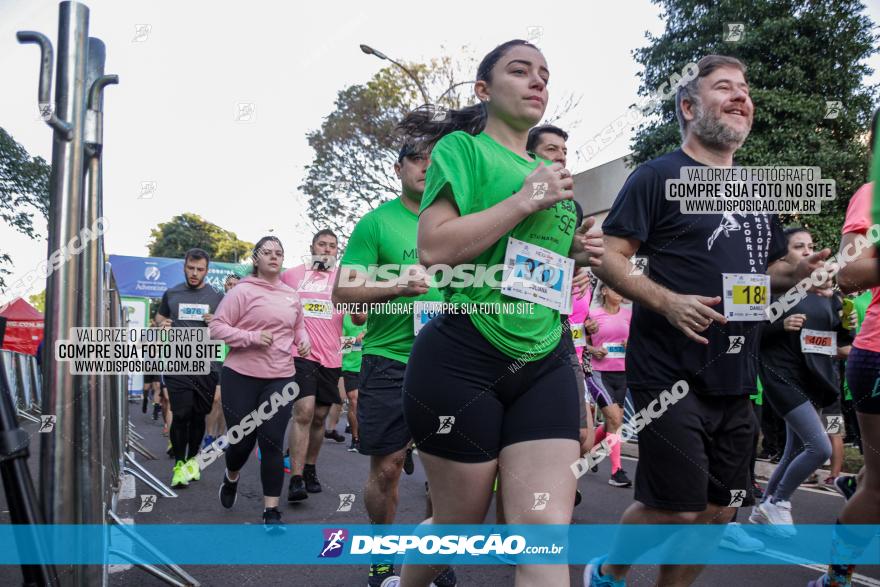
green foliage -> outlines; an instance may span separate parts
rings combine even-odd
[[[173,218],[168,222],[159,224],[157,228],[151,230],[151,241],[148,246],[150,255],[158,257],[182,258],[187,250],[196,247],[204,249],[214,261],[227,262],[238,262],[249,255],[254,247],[253,243],[239,240],[235,233],[226,230],[192,213],[184,213]]]
[[[635,59],[644,66],[640,94],[647,95],[686,65],[712,53],[735,56],[745,62],[756,114],[750,136],[735,157],[741,165],[793,165],[821,167],[822,177],[836,180],[837,200],[822,203],[822,214],[781,218],[785,224],[801,224],[811,229],[817,243],[836,250],[848,200],[857,188],[866,181],[868,160],[866,135],[875,104],[877,86],[865,86],[864,79],[873,72],[864,61],[878,50],[871,20],[865,15],[864,4],[858,0],[653,0],[662,7],[666,30],[658,37],[648,34],[649,46],[634,51]],[[634,161],[640,163],[673,150],[681,144],[673,99],[663,102],[659,114],[640,126],[633,141]],[[724,42],[724,23],[744,23],[744,35],[740,42]],[[842,101],[843,107],[837,118],[826,119],[826,101]]]
[[[41,313],[45,313],[45,301],[46,291],[44,290],[39,293],[29,296],[28,300],[31,305]]]
[[[42,157],[31,157],[23,146],[16,142],[4,129],[0,128],[0,219],[13,229],[34,239],[40,238],[33,226],[33,212],[40,212],[44,217],[48,217],[49,197],[49,179],[50,167]],[[10,271],[3,266],[12,262],[11,256],[0,248],[0,289],[6,286],[4,275],[9,275]]]

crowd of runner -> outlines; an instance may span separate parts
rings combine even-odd
[[[699,76],[679,87],[675,99],[682,140],[680,148],[642,164],[629,176],[601,227],[575,203],[564,130],[540,123],[548,101],[549,68],[540,50],[519,39],[497,46],[479,64],[474,88],[479,104],[440,115],[427,106],[409,113],[398,125],[402,144],[394,168],[401,192],[358,221],[339,260],[339,237],[330,230],[317,231],[303,263],[282,269],[293,257],[273,235],[258,240],[249,276],[228,276],[223,295],[206,284],[209,255],[196,247],[185,254],[185,281],[164,294],[153,321],[156,327],[208,328],[212,339],[226,343],[224,358],[206,375],[169,375],[145,381],[144,411],[152,397],[154,419],[163,419],[173,461],[172,487],[179,489],[199,480],[198,452],[210,444],[225,449],[226,471],[218,495],[223,508],[235,507],[240,470],[257,448],[264,499],[263,522],[269,532],[283,531],[280,502],[288,473],[287,502],[299,502],[322,490],[317,467],[323,441],[349,442],[348,450],[371,457],[363,496],[370,524],[394,524],[401,472],[412,472],[414,451],[426,470],[428,523],[481,524],[495,496],[500,524],[568,524],[581,497],[571,465],[584,455],[601,448],[611,463],[610,486],[634,489],[634,503],[622,513],[621,524],[726,524],[722,546],[746,552],[764,547],[737,523],[738,508],[752,506],[747,522],[765,525],[783,537],[796,533],[791,494],[831,460],[824,487],[847,497],[835,536],[836,551],[858,554],[871,538],[848,530],[854,524],[877,524],[880,517],[880,275],[874,246],[864,247],[840,270],[829,272],[776,320],[768,321],[765,307],[825,265],[831,250],[815,251],[812,232],[802,227],[783,228],[777,217],[763,214],[684,214],[665,197],[666,180],[679,179],[682,166],[731,166],[751,128],[754,110],[743,62],[715,54],[698,61]],[[453,586],[457,580],[451,567],[404,565],[398,574],[390,561],[377,560],[368,569],[368,586]],[[626,421],[675,387],[685,393],[638,432],[638,463],[632,481],[621,462],[621,448],[629,438]],[[872,228],[873,185],[867,183],[850,199],[840,248],[851,247]],[[477,279],[438,286],[432,266],[497,268],[512,278],[496,286]],[[517,585],[568,585],[566,565],[517,565]],[[628,568],[599,557],[585,567],[584,585],[625,586]],[[658,585],[689,585],[702,566],[660,566]],[[850,586],[853,565],[830,565],[813,586]],[[861,450],[865,464],[858,476],[841,473],[846,443]],[[226,431],[259,411],[272,414],[249,431],[227,440]],[[735,313],[734,287],[745,287],[757,296],[751,312]],[[758,459],[777,464],[763,489],[754,473]],[[502,312],[436,311],[439,305],[513,308]],[[534,494],[555,487],[546,507],[533,508]],[[343,404],[347,406],[346,438],[337,429]],[[375,267],[397,267],[391,276],[369,270]],[[292,388],[293,402],[276,399]]]

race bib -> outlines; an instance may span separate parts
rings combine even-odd
[[[822,331],[807,329],[800,330],[800,337],[801,349],[803,353],[822,354],[832,356],[837,355],[837,333],[832,331]]]
[[[501,290],[507,296],[526,301],[537,303],[566,314],[571,313],[572,300],[571,293],[571,285],[574,268],[574,260],[560,255],[540,246],[509,237],[505,256],[504,279]]]
[[[333,310],[332,303],[327,300],[313,299],[303,298],[302,301],[303,312],[305,317],[310,318],[324,319],[328,320],[333,318]]]
[[[583,323],[574,323],[570,324],[572,339],[576,348],[581,348],[586,347],[586,335],[585,328]]]
[[[414,325],[414,334],[417,335],[424,326],[433,318],[439,314],[443,304],[442,302],[434,302],[416,301],[413,303]]]
[[[602,346],[607,352],[606,359],[621,359],[625,358],[626,350],[622,342],[605,342]]]
[[[178,307],[178,320],[182,321],[186,320],[191,321],[204,321],[204,315],[210,312],[210,306],[207,304],[180,303]]]
[[[723,291],[724,315],[728,320],[739,321],[761,321],[766,320],[765,308],[768,307],[770,290],[770,276],[765,274],[737,274],[723,273]]]
[[[341,336],[341,347],[340,354],[348,354],[354,352],[358,352],[362,351],[363,347],[362,341],[357,341],[357,337],[353,336]]]

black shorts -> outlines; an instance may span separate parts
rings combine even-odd
[[[206,415],[211,412],[219,376],[217,372],[213,371],[205,375],[164,375],[164,382],[167,387],[170,406],[172,413],[183,413],[191,408],[196,415]]]
[[[846,371],[846,377],[852,396],[853,409],[858,413],[873,414],[880,414],[880,391],[877,387],[877,382],[880,377],[880,353],[853,347],[847,360]]]
[[[520,442],[544,439],[568,439],[579,441],[578,392],[568,350],[562,339],[548,355],[539,360],[522,363],[501,353],[480,334],[466,315],[443,314],[428,322],[416,339],[407,365],[403,402],[407,424],[420,451],[458,462],[486,462],[496,459],[503,447]]]
[[[348,371],[342,370],[342,376],[344,383],[344,388],[347,393],[358,390],[359,386],[360,372]]]
[[[649,404],[659,397],[659,392],[629,389],[636,413],[642,412],[650,421],[638,434],[639,457],[636,474],[634,499],[648,506],[660,510],[699,512],[704,510],[708,503],[724,506],[731,505],[733,498],[743,497],[738,507],[753,505],[750,469],[756,424],[749,396],[714,396],[700,395],[691,389],[680,400],[669,403],[665,412],[659,414],[659,402],[648,408]]]
[[[627,388],[625,371],[598,371],[594,370],[589,379],[587,385],[591,395],[600,409],[603,409],[613,404],[623,407],[625,400]]]
[[[405,448],[412,438],[404,418],[402,396],[406,364],[385,357],[374,355],[363,355],[358,391],[357,416],[359,435],[359,453],[376,456],[385,456]]]
[[[294,357],[295,371],[294,378],[300,389],[300,393],[297,399],[314,395],[316,404],[327,405],[342,404],[338,388],[338,382],[341,375],[341,368],[332,368],[326,367],[317,362],[299,357]]]

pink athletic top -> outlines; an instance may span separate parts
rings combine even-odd
[[[572,302],[572,312],[569,316],[569,323],[573,325],[576,324],[583,324],[590,316],[590,305],[592,297],[592,290],[587,287],[584,297],[579,299],[574,295]],[[583,362],[582,357],[585,347],[574,347],[579,360]]]
[[[855,233],[864,235],[873,224],[872,217],[873,183],[867,183],[860,187],[851,198],[847,210],[842,234]],[[870,289],[872,297],[860,330],[853,343],[856,348],[880,353],[880,287],[875,287]]]
[[[271,379],[293,376],[295,369],[291,350],[295,345],[309,340],[304,323],[301,304],[297,293],[281,282],[271,283],[263,279],[251,276],[242,280],[225,295],[208,327],[212,340],[223,340],[230,348],[223,365],[243,375]],[[267,346],[260,345],[260,331],[270,331],[273,336],[273,342]]]
[[[328,368],[341,368],[341,340],[344,314],[336,311],[331,300],[332,290],[338,268],[328,271],[317,271],[307,270],[305,265],[299,265],[284,272],[281,277],[282,281],[297,292],[301,300],[305,317],[305,327],[311,341],[311,354],[306,359],[315,361]],[[293,357],[299,357],[298,351],[293,347]]]
[[[610,314],[602,307],[594,308],[591,313],[591,318],[598,323],[598,331],[591,336],[593,347],[605,348],[610,354],[622,352],[621,343],[629,338],[629,332],[632,315],[631,309],[621,306],[616,314]],[[591,362],[593,370],[600,371],[625,371],[625,358],[611,358],[607,357],[600,359],[594,357]]]

